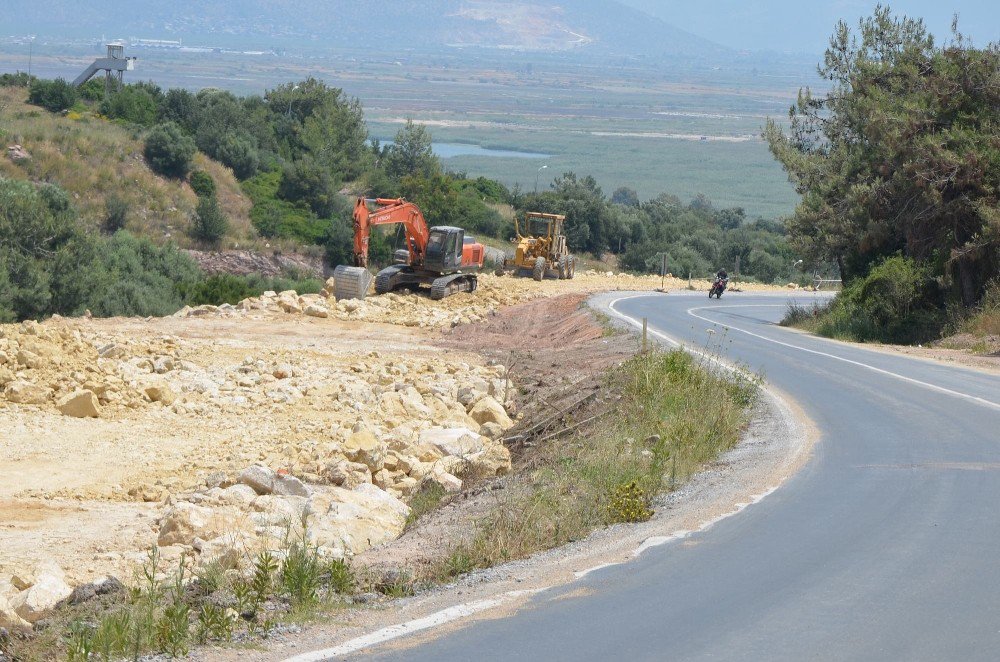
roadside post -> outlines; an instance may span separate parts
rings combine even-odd
[[[667,258],[665,252],[661,257],[661,290],[664,290],[665,286],[665,279],[667,263]]]
[[[644,356],[647,352],[648,342],[647,330],[648,326],[648,321],[645,316],[642,321],[642,353]]]

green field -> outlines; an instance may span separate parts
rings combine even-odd
[[[608,195],[621,185],[635,189],[644,200],[665,192],[676,195],[686,202],[703,192],[717,207],[744,207],[751,218],[761,217],[772,218],[790,214],[798,198],[781,168],[772,158],[765,144],[759,141],[734,143],[653,138],[603,137],[556,132],[541,134],[474,129],[433,127],[432,132],[436,141],[473,143],[483,146],[551,154],[552,158],[534,159],[482,156],[456,156],[443,161],[448,169],[497,179],[509,186],[517,184],[525,191],[533,191],[537,175],[539,189],[544,189],[556,177],[568,171],[595,177]],[[375,135],[390,135],[396,127],[369,122]]]

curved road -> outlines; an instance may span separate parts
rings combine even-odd
[[[473,623],[414,648],[374,650],[375,659],[446,661],[532,660],[1000,660],[1000,377],[819,339],[776,327],[790,297],[729,293],[719,302],[689,295],[645,296],[618,301],[614,308],[633,318],[647,317],[652,328],[694,346],[704,346],[711,327],[723,341],[725,357],[764,373],[768,382],[795,398],[822,434],[809,463],[772,496],[684,542],[651,549],[632,562],[598,571],[562,589],[583,597],[551,601],[545,593],[512,617]],[[797,295],[806,304],[813,295]]]

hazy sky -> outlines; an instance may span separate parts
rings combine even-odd
[[[861,16],[869,15],[877,2],[862,0],[698,0],[619,0],[624,3],[647,11],[678,27],[738,49],[791,51],[821,53],[826,47],[837,21],[843,19],[853,26]],[[1000,40],[1000,0],[898,0],[888,3],[895,12],[923,18],[932,32],[941,40],[949,35],[952,16],[957,12],[960,16],[960,29],[978,45]]]

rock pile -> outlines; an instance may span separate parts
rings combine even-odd
[[[234,567],[265,548],[277,551],[303,532],[322,554],[342,559],[394,539],[403,532],[410,509],[406,501],[428,484],[440,485],[447,492],[461,491],[465,479],[503,475],[511,470],[511,454],[502,444],[465,428],[432,428],[421,431],[415,444],[397,438],[382,439],[361,428],[340,444],[328,444],[314,474],[307,474],[307,482],[282,470],[276,471],[262,464],[252,465],[233,477],[214,476],[210,486],[171,498],[159,523],[158,543],[170,557],[194,551],[200,563],[215,562]],[[490,396],[484,396],[473,407],[484,421],[500,430],[511,422],[503,408]]]
[[[57,316],[52,323],[24,322],[20,324],[0,326],[0,400],[19,405],[52,406],[66,416],[81,418],[98,418],[106,408],[134,408],[154,402],[168,404],[165,392],[149,389],[165,374],[182,367],[177,339],[164,336],[143,342],[132,339],[112,341],[95,333],[85,333],[72,324],[63,323]]]

